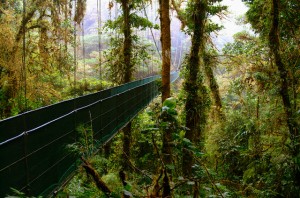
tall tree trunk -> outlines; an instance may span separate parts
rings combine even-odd
[[[129,0],[123,0],[121,1],[124,20],[123,31],[124,38],[123,53],[123,65],[124,63],[126,69],[125,70],[124,78],[122,79],[122,83],[127,83],[131,81],[132,77],[132,67],[133,67],[131,59],[132,57],[132,38],[131,33],[130,12],[130,7]],[[124,133],[123,140],[123,153],[124,151],[123,158],[123,162],[122,166],[124,170],[128,170],[129,168],[126,158],[130,157],[131,134],[131,122],[124,127],[123,132]]]
[[[171,40],[170,25],[169,8],[170,10],[169,0],[159,0],[160,8],[160,15],[161,33],[162,55],[162,104],[166,99],[170,97],[170,77],[171,55]],[[163,131],[163,144],[162,149],[164,164],[167,165],[172,163],[172,150],[171,146],[172,136],[172,132],[170,128],[165,128]],[[163,193],[163,197],[172,197],[170,187],[170,183],[171,177],[169,180],[168,173],[170,171],[164,170]],[[163,121],[168,123],[167,116],[163,116]]]
[[[280,76],[281,80],[280,89],[280,94],[282,98],[285,112],[286,114],[287,120],[287,124],[289,131],[291,140],[292,140],[293,151],[296,156],[299,151],[298,138],[299,133],[296,121],[293,117],[292,107],[288,91],[288,72],[282,60],[280,53],[280,49],[279,26],[279,0],[272,0],[272,8],[271,10],[272,24],[269,35],[269,43],[272,54],[273,53],[275,60]]]
[[[13,99],[15,98],[20,89],[20,81],[19,76],[22,70],[22,66],[19,62],[19,54],[21,49],[20,44],[23,37],[27,30],[26,25],[31,21],[34,16],[34,15],[43,2],[42,0],[38,0],[34,1],[32,6],[30,6],[29,11],[23,13],[21,24],[19,26],[14,39],[14,45],[10,54],[11,58],[9,62],[10,67],[8,72],[8,76],[10,80],[10,84],[8,88],[7,95],[8,100]],[[11,114],[11,109],[13,108],[12,104],[9,104],[4,111],[5,111],[5,116],[7,116]]]
[[[127,83],[131,81],[132,77],[132,61],[131,63],[132,55],[132,38],[131,33],[130,14],[130,9],[129,0],[123,0],[121,1],[122,5],[122,8],[124,20],[123,31],[124,38],[123,55],[124,62],[123,63],[125,66],[125,75],[122,81],[122,83]]]
[[[170,72],[171,52],[170,54],[171,46],[171,38],[170,27],[169,6],[169,0],[159,0],[160,8],[160,13],[161,33],[162,55],[162,103],[168,98],[170,97]],[[164,158],[164,162],[167,164],[171,164],[172,160],[171,153],[171,148],[170,144],[171,140],[171,130],[165,129],[163,133],[163,146],[162,150]]]
[[[201,122],[203,116],[201,114],[198,107],[199,107],[199,91],[202,86],[198,80],[201,74],[199,69],[200,59],[199,52],[204,49],[204,30],[206,10],[206,2],[200,0],[196,0],[194,4],[195,10],[192,17],[194,21],[191,51],[188,61],[187,68],[187,74],[184,87],[187,95],[185,106],[186,116],[186,126],[189,130],[186,131],[185,137],[191,141],[191,142],[196,143],[199,139],[201,134],[199,134],[200,130]],[[183,172],[186,176],[190,176],[192,173],[193,157],[186,147],[183,151]]]
[[[212,57],[208,54],[205,53],[204,58],[204,63],[205,73],[207,78],[209,82],[209,86],[212,93],[214,104],[216,106],[217,118],[220,120],[224,119],[225,117],[222,111],[222,104],[220,95],[219,91],[219,87],[217,82],[215,78],[213,73],[212,66],[213,62],[212,61]]]
[[[168,98],[170,97],[170,70],[171,54],[170,49],[171,51],[171,36],[170,29],[169,4],[169,0],[159,0],[160,6],[160,13],[161,33],[162,54],[162,102],[163,102]]]
[[[131,146],[131,136],[132,138],[131,131],[131,127],[132,123],[130,121],[123,129],[123,148],[122,165],[122,169],[125,170],[129,170],[130,166],[129,167],[127,158],[130,158],[131,154],[130,150]]]
[[[280,53],[280,49],[279,26],[279,0],[272,0],[272,6],[271,10],[272,24],[269,35],[269,43],[272,54],[273,53],[275,60],[280,76],[281,80],[280,89],[280,94],[282,98],[285,112],[287,120],[287,124],[289,131],[292,144],[292,152],[295,160],[296,159],[300,150],[299,147],[299,129],[297,123],[293,117],[292,107],[288,91],[288,72],[282,60]],[[300,187],[300,173],[299,166],[295,161],[294,172],[294,179],[296,186]]]

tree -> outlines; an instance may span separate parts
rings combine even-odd
[[[221,121],[225,119],[225,116],[222,107],[222,102],[219,90],[219,86],[214,75],[213,67],[214,69],[217,65],[218,59],[217,53],[211,49],[212,50],[206,50],[203,54],[203,60],[205,73],[206,79],[207,77],[208,84],[212,94],[212,98],[214,102],[215,110],[217,115],[217,119],[220,121]]]
[[[192,37],[190,52],[186,60],[185,73],[184,92],[186,93],[185,112],[185,125],[188,129],[186,132],[185,137],[190,140],[193,144],[198,145],[202,139],[205,126],[207,119],[207,112],[209,104],[209,98],[206,87],[204,84],[204,77],[203,73],[205,73],[209,79],[211,91],[212,91],[219,106],[221,106],[220,100],[218,97],[218,88],[211,69],[212,64],[210,63],[211,59],[206,51],[208,34],[221,28],[212,23],[208,19],[208,14],[215,15],[226,8],[222,6],[212,6],[216,1],[188,1],[188,3],[185,11],[180,9],[180,4],[174,0],[172,0],[173,7],[176,11],[178,16],[182,23],[184,29],[186,25],[185,31]],[[183,164],[182,169],[185,175],[190,176],[192,175],[193,156],[191,152],[186,147],[183,152]]]
[[[137,35],[133,35],[132,32],[133,28],[142,29],[149,27],[153,28],[153,24],[149,20],[139,16],[133,11],[137,10],[141,10],[144,5],[143,1],[136,0],[132,1],[128,0],[118,0],[117,2],[121,4],[122,11],[122,15],[113,21],[109,20],[106,24],[106,27],[113,30],[122,35],[121,37],[111,39],[111,43],[112,49],[108,54],[106,58],[109,59],[114,59],[109,66],[110,70],[110,76],[113,82],[120,84],[124,84],[129,82],[133,80],[133,74],[136,68],[143,60],[147,58],[146,49],[148,48],[142,43],[141,45]],[[124,169],[129,169],[128,164],[126,159],[130,158],[131,132],[131,127],[132,123],[130,121],[123,129],[124,136],[123,137],[123,163],[122,165]],[[138,56],[133,56],[134,54],[138,54]]]
[[[159,0],[159,8],[160,18],[161,34],[162,56],[162,70],[161,74],[162,78],[162,88],[161,86],[162,94],[162,105],[166,99],[170,97],[170,79],[171,57],[171,43],[170,20],[169,12],[170,8],[170,0]],[[163,130],[163,144],[162,149],[163,157],[165,165],[170,165],[172,162],[172,150],[171,146],[172,136],[172,132],[170,128],[166,127]],[[170,171],[164,170],[163,197],[167,197],[171,196],[170,184],[170,180],[167,174]],[[162,116],[163,122],[168,122],[167,116]]]
[[[63,42],[70,43],[72,38],[71,30],[71,26],[65,18],[69,18],[70,7],[69,2],[63,1],[58,2],[37,0],[35,1],[27,1],[26,9],[23,5],[21,1],[6,1],[6,5],[0,4],[1,11],[4,5],[5,10],[1,16],[1,36],[0,47],[2,52],[0,56],[1,80],[0,85],[2,98],[6,99],[5,105],[1,105],[2,117],[6,117],[24,111],[46,105],[58,100],[61,96],[61,93],[57,91],[61,85],[55,79],[62,77],[70,70],[70,57],[68,51],[59,45]],[[9,42],[4,41],[8,38]]]
[[[295,139],[299,134],[299,128],[295,120],[294,114],[296,110],[292,104],[290,89],[295,86],[294,75],[290,76],[289,73],[293,70],[292,74],[295,74],[294,66],[298,61],[296,57],[288,56],[288,53],[295,54],[294,47],[299,46],[299,42],[296,41],[299,34],[298,28],[300,23],[300,18],[294,14],[298,11],[296,11],[300,6],[299,1],[291,1],[287,2],[283,1],[272,0],[270,3],[254,1],[247,1],[248,5],[250,9],[247,13],[247,19],[255,30],[260,33],[262,39],[268,41],[270,50],[275,63],[278,69],[281,80],[280,85],[280,90],[279,94],[281,95],[287,119],[286,118],[287,124],[292,141],[296,144],[297,140]],[[293,104],[297,103],[297,97],[294,95]],[[264,12],[261,8],[266,8],[269,12]],[[299,152],[299,148],[295,148],[295,152]],[[291,28],[284,28],[288,26]],[[285,48],[281,47],[285,45]],[[289,83],[290,80],[293,83]]]
[[[271,4],[271,13],[270,11],[271,19],[271,23],[272,23],[269,34],[269,41],[270,49],[274,57],[280,76],[281,80],[280,89],[280,95],[281,95],[285,111],[287,118],[287,123],[292,141],[294,151],[294,155],[297,155],[299,151],[299,142],[298,144],[299,129],[295,120],[293,117],[293,111],[288,88],[288,72],[286,66],[285,66],[280,53],[280,49],[279,26],[279,13],[280,15],[279,6],[279,1],[277,0],[273,0]]]
[[[160,26],[161,24],[161,34],[162,56],[162,88],[161,86],[162,92],[162,104],[166,99],[170,97],[170,74],[171,52],[171,42],[170,23],[169,8],[170,10],[169,0],[159,0]],[[171,164],[172,162],[172,156],[171,147],[170,142],[171,144],[172,136],[171,131],[166,128],[163,132],[163,146],[162,151],[164,155],[164,160],[166,164]]]
[[[130,9],[132,6],[128,0],[121,0],[122,10],[123,12],[124,24],[122,28],[124,37],[123,50],[123,63],[125,66],[125,74],[123,79],[122,80],[122,84],[129,83],[132,79],[132,69],[133,65],[131,61],[132,55],[132,45],[131,26],[130,13],[131,9]],[[129,122],[123,129],[124,136],[123,139],[123,150],[124,154],[123,155],[123,169],[129,169],[126,159],[130,157],[131,131],[131,122]]]
[[[205,89],[203,83],[203,77],[200,71],[200,54],[203,53],[205,46],[204,32],[207,8],[207,1],[195,0],[197,1],[189,1],[188,7],[191,12],[191,21],[188,21],[191,28],[192,36],[192,44],[190,53],[187,62],[186,69],[187,71],[185,79],[184,89],[187,95],[186,98],[185,109],[186,117],[186,121],[185,125],[188,129],[186,132],[185,137],[195,144],[198,144],[203,131],[203,119],[205,116],[205,111],[201,111],[202,107],[204,107],[203,101],[205,101],[207,96],[203,95]],[[189,150],[185,149],[183,153],[183,173],[188,176],[191,176],[192,174],[193,157]]]
[[[294,171],[296,175],[294,179],[298,187],[300,186],[300,170],[298,162],[298,157],[300,149],[299,142],[299,124],[297,121],[297,106],[299,94],[298,95],[294,88],[299,86],[299,81],[294,79],[299,79],[298,73],[300,68],[295,65],[299,65],[299,56],[295,55],[297,52],[300,45],[299,40],[299,33],[300,17],[296,14],[300,7],[300,2],[295,0],[289,1],[282,0],[282,1],[277,0],[267,1],[246,1],[250,11],[247,12],[247,19],[255,30],[260,34],[261,39],[268,42],[271,55],[272,61],[277,68],[280,81],[278,84],[279,94],[281,97],[285,113],[286,125],[291,139],[290,150],[295,161]]]
[[[170,97],[170,72],[171,52],[171,43],[170,22],[170,15],[169,17],[170,4],[169,6],[170,1],[168,0],[159,0],[160,7],[159,9],[160,13],[161,33],[162,56],[162,103],[168,98]]]

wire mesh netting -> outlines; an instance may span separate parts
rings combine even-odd
[[[140,111],[148,105],[150,101],[159,94],[159,89],[156,80],[160,76],[155,76],[126,84],[92,94],[61,102],[0,121],[0,154],[1,158],[0,165],[0,197],[4,197],[10,193],[12,187],[29,195],[38,195],[47,196],[64,183],[67,179],[76,169],[80,161],[66,149],[67,145],[74,143],[78,140],[78,133],[76,130],[79,125],[88,125],[92,127],[93,133],[93,138],[99,142],[98,147],[108,141]],[[178,72],[171,74],[171,80],[174,81],[178,76]]]

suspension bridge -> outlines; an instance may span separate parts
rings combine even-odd
[[[21,192],[28,196],[44,196],[49,197],[68,182],[81,163],[80,159],[67,149],[67,146],[75,143],[79,141],[80,135],[78,129],[79,126],[90,126],[92,133],[92,137],[98,149],[108,142],[129,122],[155,98],[159,95],[159,86],[157,81],[161,76],[153,76],[108,89],[95,93],[72,99],[31,111],[0,121],[0,197],[4,197],[13,193],[13,188]],[[101,13],[101,1],[97,0],[98,29],[101,29],[102,14]],[[98,30],[98,42],[100,77],[102,80],[101,63],[101,35]],[[74,46],[74,62],[75,66],[74,75],[74,81],[76,84],[77,52]],[[150,28],[151,35],[158,55],[161,57],[154,35],[152,28]],[[23,57],[27,57],[25,48],[26,40],[25,30],[23,33]],[[171,82],[173,82],[179,77],[178,70],[171,73]],[[82,56],[85,57],[84,31],[82,31]],[[25,58],[22,62],[23,72],[26,72],[26,63]],[[177,53],[177,47],[175,60],[180,60],[182,53]],[[26,13],[26,0],[23,0],[24,9],[23,13],[24,17]],[[24,78],[25,96],[26,98],[26,78]],[[144,15],[149,20],[144,6]],[[83,61],[84,71],[84,79],[85,77],[85,61]],[[174,65],[180,65],[180,61],[175,61]],[[181,55],[179,59],[176,58],[177,54]],[[117,16],[117,8],[116,7],[115,19]],[[76,41],[76,30],[74,35]],[[84,21],[81,26],[84,27]]]
[[[0,154],[1,158],[0,165],[0,197],[4,197],[12,192],[11,187],[30,196],[48,196],[65,183],[77,168],[79,164],[79,160],[65,147],[78,141],[78,126],[83,125],[91,126],[93,133],[93,138],[97,143],[98,149],[112,139],[115,135],[159,94],[159,88],[157,84],[157,80],[160,76],[153,76],[141,80],[135,81],[95,93],[72,99],[31,111],[0,121]],[[178,72],[171,72],[171,82],[174,82],[178,77]]]

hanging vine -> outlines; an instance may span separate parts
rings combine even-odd
[[[73,39],[70,15],[72,8],[68,0],[50,1],[35,0],[37,1],[29,1],[12,3],[8,0],[6,4],[0,4],[1,15],[0,20],[0,51],[4,53],[0,53],[0,73],[1,77],[0,84],[0,117],[5,117],[16,114],[25,110],[28,102],[28,109],[32,109],[44,105],[50,104],[62,98],[62,94],[58,91],[64,81],[56,80],[62,78],[70,72],[71,57],[68,51],[68,46]],[[85,6],[85,1],[83,1],[80,8],[78,8],[77,16],[84,14]],[[21,11],[26,7],[26,12]],[[83,19],[79,17],[78,20]]]
[[[76,9],[75,13],[74,20],[77,24],[80,24],[82,21],[84,17],[86,9],[86,0],[77,0]]]

